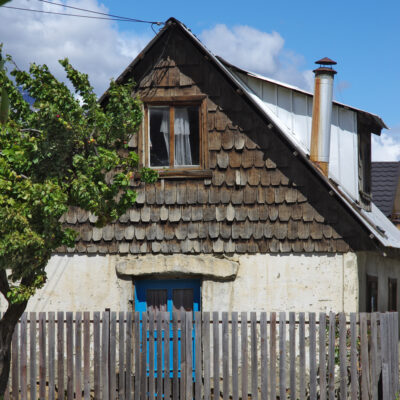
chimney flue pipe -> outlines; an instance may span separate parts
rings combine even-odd
[[[314,70],[315,78],[315,85],[313,103],[311,140],[310,159],[318,166],[325,176],[328,176],[329,162],[331,123],[333,88],[333,81],[336,71],[331,67],[337,63],[326,57],[315,62],[321,66]]]

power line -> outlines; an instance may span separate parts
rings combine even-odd
[[[124,19],[128,21],[143,23],[148,23],[152,24],[161,25],[163,24],[163,22],[153,21],[149,21],[138,19],[127,17],[110,14],[105,13],[87,9],[71,6],[46,0],[36,0],[40,2],[63,7],[77,10],[105,16],[120,19]]]
[[[129,19],[125,17],[111,17],[113,16],[105,17],[84,15],[63,13],[47,11],[32,9],[23,8],[19,7],[7,6],[4,5],[0,8],[5,8],[18,10],[34,12],[46,14],[59,15],[74,17],[86,18],[89,19],[96,19],[116,21],[125,22],[137,22],[148,23],[152,25],[160,25],[163,23],[156,21],[152,22],[152,21],[137,20],[133,19]],[[93,11],[89,11],[88,9],[88,12],[95,12]],[[107,15],[109,14],[105,14],[103,15]]]

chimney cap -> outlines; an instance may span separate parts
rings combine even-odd
[[[315,64],[326,65],[336,65],[337,63],[337,62],[327,57],[325,57],[317,61],[315,61]]]

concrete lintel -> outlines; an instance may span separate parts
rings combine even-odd
[[[118,274],[139,277],[154,275],[161,278],[165,278],[179,276],[189,277],[200,276],[204,278],[209,278],[217,280],[234,280],[238,272],[238,263],[230,260],[206,255],[200,255],[198,256],[177,254],[168,256],[160,255],[150,255],[131,257],[120,257],[120,261],[116,265],[116,270]]]

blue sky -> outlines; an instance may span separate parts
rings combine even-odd
[[[374,141],[373,155],[375,159],[400,159],[400,71],[400,2],[394,0],[382,2],[367,0],[324,2],[310,1],[250,1],[237,3],[230,1],[164,1],[66,0],[57,0],[65,4],[105,11],[115,14],[149,20],[164,21],[172,16],[182,21],[213,51],[236,64],[274,78],[310,89],[315,60],[327,56],[338,62],[335,80],[335,96],[336,100],[379,115],[393,129],[384,133],[380,139]],[[103,91],[102,82],[106,85],[109,77],[118,75],[129,62],[154,34],[148,24],[119,23],[104,21],[93,21],[23,12],[3,9],[0,13],[0,38],[7,52],[13,54],[18,64],[25,68],[29,61],[44,62],[52,66],[57,58],[67,56],[81,69],[93,76],[95,87]],[[13,0],[9,5],[48,10],[69,12],[62,8],[44,4],[36,0]]]

